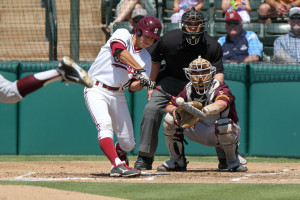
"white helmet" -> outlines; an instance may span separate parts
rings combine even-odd
[[[216,68],[212,66],[210,62],[200,57],[199,58],[194,60],[189,64],[189,68],[183,68],[187,78],[189,79],[197,93],[200,95],[207,93],[207,92],[215,74],[216,74]]]

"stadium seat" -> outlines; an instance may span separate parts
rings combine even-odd
[[[225,36],[227,33],[225,27],[225,22],[215,22],[213,32],[213,36],[216,40],[217,39],[222,36]]]
[[[214,0],[213,7],[213,21],[216,22],[223,22],[225,21],[224,17],[224,13],[222,9],[222,0]]]
[[[110,30],[111,28],[110,32],[111,34],[115,31],[120,28],[124,28],[128,30],[129,32],[132,31],[132,27],[128,21],[123,21],[125,22],[117,22],[113,25],[110,26]]]
[[[181,27],[181,23],[177,23],[165,22],[163,25],[163,32],[164,34],[169,31],[172,30],[176,29],[181,28],[180,25]]]
[[[116,7],[119,2],[119,0],[103,0],[101,1],[102,5],[101,4],[102,8],[102,22],[107,26],[114,20],[115,12]]]
[[[258,22],[259,20],[259,13],[258,11],[259,7],[262,3],[262,1],[260,0],[249,0],[251,8],[250,16],[251,20],[251,22]]]
[[[263,52],[267,55],[272,57],[273,55],[274,42],[276,38],[280,36],[288,33],[290,29],[290,25],[286,23],[270,23],[272,24],[267,24],[265,25],[264,34],[263,44],[264,48]]]
[[[264,27],[263,24],[251,22],[252,23],[244,23],[243,25],[243,29],[248,31],[252,31],[256,33],[260,39],[263,39],[263,31]]]

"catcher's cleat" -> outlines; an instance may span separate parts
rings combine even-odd
[[[134,177],[139,176],[141,175],[141,171],[134,168],[132,168],[128,167],[123,161],[123,163],[118,165],[119,166],[113,167],[112,168],[110,174],[111,177]]]
[[[93,85],[92,79],[90,77],[87,72],[80,67],[70,58],[66,56],[64,56],[62,60],[56,69],[58,72],[62,77],[64,81],[71,83],[78,83],[83,85],[89,88],[91,88]]]
[[[171,160],[169,160],[165,162],[160,166],[157,167],[157,171],[179,171],[177,172],[187,171],[187,167],[188,161],[185,162],[184,166],[179,166],[178,163],[170,159]]]
[[[134,165],[135,168],[141,170],[152,170],[152,165],[154,158],[155,157],[150,157],[138,156],[137,160]]]
[[[244,165],[240,165],[236,167],[228,170],[230,172],[245,172],[249,169]]]
[[[123,151],[120,147],[119,142],[116,142],[115,144],[115,148],[118,156],[120,159],[120,160],[125,162],[128,167],[129,165],[129,161],[127,156],[127,152]]]

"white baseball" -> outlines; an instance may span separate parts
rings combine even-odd
[[[180,106],[184,104],[184,99],[182,97],[178,97],[177,99],[176,97],[176,104]]]

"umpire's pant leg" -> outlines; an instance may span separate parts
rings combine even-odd
[[[139,155],[143,156],[147,156],[149,157],[154,156],[155,153],[157,148],[158,142],[158,134],[161,123],[162,117],[164,116],[166,104],[168,103],[168,100],[165,98],[156,97],[152,97],[149,102],[145,107],[141,124],[141,129],[139,145]]]

